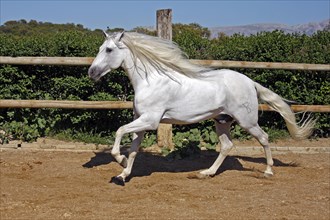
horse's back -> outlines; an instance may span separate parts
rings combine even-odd
[[[206,73],[206,79],[212,80],[213,81],[218,82],[221,87],[225,86],[229,93],[231,93],[234,95],[245,96],[256,95],[255,85],[253,80],[243,74],[240,73],[232,70],[224,69],[220,69],[222,70],[216,70]]]

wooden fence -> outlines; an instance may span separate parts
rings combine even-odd
[[[133,108],[133,102],[113,101],[78,101],[56,100],[0,100],[0,108],[54,108],[87,109],[122,109]],[[231,61],[213,60],[191,60],[191,62],[202,65],[210,66],[216,68],[238,68],[273,69],[305,70],[314,71],[330,71],[330,64],[313,64],[291,63],[280,63],[258,62]],[[94,58],[90,57],[6,57],[0,56],[0,64],[21,65],[52,65],[85,66],[89,66],[92,62]],[[171,125],[167,125],[161,124],[158,129],[157,134],[157,142],[160,147],[166,146],[173,147],[172,138],[172,130]],[[330,105],[291,105],[291,109],[295,112],[330,112]],[[259,104],[259,110],[266,111],[273,111],[267,104]]]
[[[0,100],[0,108],[61,108],[84,109],[119,109],[132,108],[133,106],[132,102],[106,101],[81,101],[47,100]],[[316,64],[294,63],[282,63],[260,62],[231,61],[213,60],[191,60],[191,62],[201,65],[210,66],[216,68],[232,68],[277,69],[302,70],[317,71],[330,71],[330,64]],[[80,66],[90,66],[94,58],[92,57],[8,57],[0,56],[0,64],[21,65],[57,65]],[[291,105],[292,110],[295,112],[307,111],[308,112],[330,112],[330,105]],[[273,111],[268,105],[262,104],[259,106],[259,110],[266,111]]]
[[[132,102],[108,101],[75,101],[53,100],[0,100],[0,108],[61,108],[84,109],[121,109],[132,108],[133,106]],[[293,63],[281,63],[259,62],[232,61],[210,60],[190,60],[194,63],[202,65],[211,66],[215,68],[251,68],[274,69],[306,70],[313,71],[330,71],[330,64],[315,64]],[[0,56],[0,64],[23,65],[54,65],[87,66],[91,64],[94,58],[90,57],[6,57]],[[330,112],[330,105],[291,105],[292,110],[295,112],[300,112],[304,111],[311,112]],[[266,111],[273,111],[268,105],[260,104],[259,106],[259,110]]]

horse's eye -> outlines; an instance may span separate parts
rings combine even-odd
[[[107,47],[106,49],[106,53],[108,53],[112,52],[112,49]]]

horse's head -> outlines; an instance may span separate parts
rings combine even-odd
[[[119,68],[122,64],[125,57],[124,49],[127,48],[122,42],[121,40],[124,35],[124,32],[118,33],[116,33],[112,35],[110,35],[105,32],[104,33],[106,39],[99,49],[99,52],[93,62],[88,71],[89,77],[96,81],[100,79],[101,77],[105,75],[113,69],[115,69]]]

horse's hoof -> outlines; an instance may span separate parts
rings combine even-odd
[[[270,178],[274,176],[275,175],[271,172],[264,172],[264,177],[266,178]]]
[[[124,168],[128,167],[127,166],[127,158],[125,157],[123,157],[122,162],[121,160],[120,165]]]
[[[189,174],[188,177],[190,179],[207,179],[212,177],[213,176],[199,173],[195,173],[193,174]]]
[[[120,176],[115,176],[111,178],[110,183],[113,183],[117,185],[124,186],[125,186],[125,182],[123,178]]]

